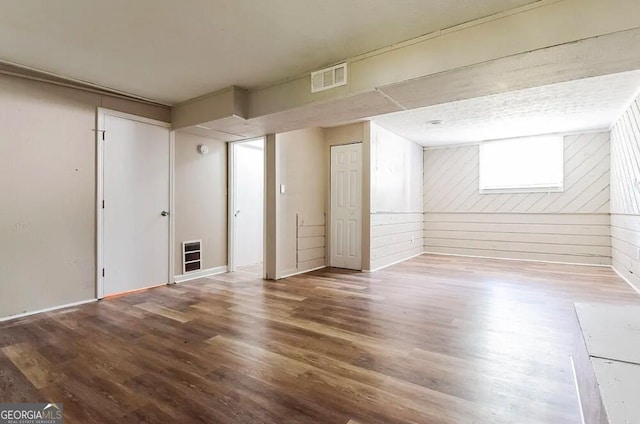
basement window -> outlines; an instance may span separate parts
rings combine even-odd
[[[563,192],[564,145],[563,136],[541,136],[485,142],[479,145],[479,193],[509,193],[532,192]]]

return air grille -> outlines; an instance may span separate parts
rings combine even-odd
[[[194,241],[186,241],[182,243],[183,263],[183,274],[186,273],[200,270],[202,269],[201,240],[196,240]]]
[[[347,64],[343,63],[332,67],[316,71],[311,73],[311,92],[313,93],[345,85],[347,84]]]

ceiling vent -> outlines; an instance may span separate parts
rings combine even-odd
[[[313,93],[345,85],[347,84],[347,63],[344,63],[328,68],[316,71],[311,73],[311,92]]]

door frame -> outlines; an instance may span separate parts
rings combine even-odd
[[[363,141],[355,141],[353,142],[333,144],[329,145],[328,166],[329,173],[328,171],[327,209],[326,230],[325,234],[326,242],[326,247],[325,254],[327,266],[332,267],[334,266],[331,260],[332,246],[332,222],[333,218],[331,197],[333,188],[332,183],[332,152],[334,147],[341,147],[353,145],[361,145],[361,170],[361,191],[360,196],[361,208],[360,225],[361,229],[360,264],[360,271],[364,270],[364,235],[363,226],[365,214],[364,205],[364,145]]]
[[[228,173],[228,209],[227,213],[228,231],[228,244],[227,262],[228,272],[233,272],[237,270],[235,263],[235,231],[236,227],[235,222],[236,198],[235,181],[235,161],[236,157],[235,150],[236,146],[243,143],[259,140],[263,140],[264,179],[263,177],[263,245],[266,238],[266,174],[267,170],[266,165],[266,136],[246,139],[228,142],[228,163],[227,167]],[[263,269],[266,265],[265,260],[265,250],[263,247]]]
[[[96,200],[96,296],[98,300],[104,298],[104,279],[102,272],[104,265],[104,212],[102,205],[104,190],[104,145],[105,123],[106,116],[111,116],[147,124],[154,125],[169,129],[169,162],[168,166],[169,178],[169,226],[168,267],[167,284],[175,284],[174,278],[175,232],[175,217],[173,213],[175,209],[175,182],[174,178],[175,160],[175,131],[172,131],[170,123],[104,108],[98,107],[96,113],[96,128],[95,132],[96,140]]]

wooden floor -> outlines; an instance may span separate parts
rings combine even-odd
[[[328,269],[275,282],[264,282],[246,274],[227,274],[170,287],[161,287],[72,309],[49,313],[0,324],[0,402],[64,402],[65,423],[191,423],[510,423],[580,423],[580,418],[569,360],[576,321],[571,304],[576,301],[638,302],[638,296],[608,268],[547,264],[425,255],[375,273],[358,273]]]

